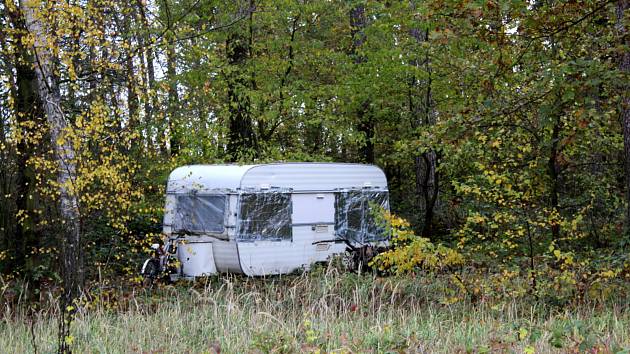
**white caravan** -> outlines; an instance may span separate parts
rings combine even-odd
[[[359,247],[366,245],[383,246],[387,244],[387,238],[376,218],[378,208],[389,209],[387,181],[382,169],[371,165],[336,163],[276,163],[255,165],[194,165],[180,167],[171,172],[168,180],[163,232],[167,236],[169,244],[175,245],[180,266],[179,275],[185,277],[209,275],[220,272],[243,273],[249,276],[289,273],[297,269],[306,268],[316,262],[325,261],[332,255],[345,252],[347,243]]]

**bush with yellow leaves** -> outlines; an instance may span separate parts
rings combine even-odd
[[[462,265],[464,262],[464,257],[458,252],[453,249],[440,244],[434,244],[429,239],[415,235],[413,231],[410,227],[410,223],[402,218],[385,211],[383,219],[386,229],[391,234],[391,242],[392,248],[378,255],[370,262],[370,266],[374,267],[380,270],[396,274],[403,274],[412,272],[419,269],[440,270],[452,266]]]

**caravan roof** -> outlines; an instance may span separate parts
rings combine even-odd
[[[182,193],[210,191],[235,191],[239,189],[279,187],[277,188],[290,188],[295,191],[329,191],[337,189],[344,189],[370,187],[387,190],[387,181],[385,175],[381,169],[373,165],[342,163],[274,163],[272,164],[244,165],[192,165],[179,167],[171,172],[168,182],[167,193]]]

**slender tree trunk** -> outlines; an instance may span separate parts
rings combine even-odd
[[[366,100],[361,106],[357,112],[358,124],[358,131],[361,132],[365,140],[364,144],[359,149],[359,154],[365,163],[374,164],[375,162],[375,146],[374,142],[375,136],[375,129],[374,122],[369,109],[369,104]]]
[[[138,114],[138,97],[135,88],[134,80],[135,80],[133,76],[135,72],[134,68],[133,59],[131,55],[126,59],[125,64],[127,75],[127,100],[129,120],[128,124],[131,130],[137,129],[139,119]]]
[[[422,233],[423,237],[430,237],[433,232],[433,217],[438,195],[438,184],[439,182],[437,169],[438,161],[438,155],[433,149],[423,154],[423,158],[426,169],[425,175],[426,177],[424,187],[423,185],[425,196],[424,194],[425,204],[424,221]]]
[[[559,213],[559,187],[560,189],[559,177],[560,169],[558,163],[558,156],[560,152],[560,148],[559,144],[561,129],[561,118],[563,107],[562,98],[561,100],[562,93],[558,90],[556,90],[556,96],[549,118],[553,120],[553,124],[550,144],[551,142],[548,164],[548,170],[550,181],[550,190],[549,201],[552,212]],[[551,225],[552,240],[558,240],[561,232],[560,225],[556,223]],[[558,48],[555,36],[550,36],[551,51],[552,57],[555,58],[558,56]]]
[[[560,127],[560,119],[557,115],[555,118],[551,139],[551,147],[548,164],[549,175],[551,180],[550,195],[550,205],[553,211],[557,212],[559,207],[559,181],[558,150]],[[553,240],[558,240],[560,235],[560,224],[554,224],[551,226],[552,236]]]
[[[37,95],[37,84],[35,72],[27,62],[22,60],[27,59],[26,48],[19,48],[20,54],[17,59],[16,72],[17,93],[15,105],[15,110],[17,114],[17,121],[22,131],[22,136],[17,145],[18,153],[17,157],[16,186],[16,206],[18,213],[22,213],[21,221],[17,221],[16,236],[16,266],[30,268],[27,259],[31,249],[37,247],[39,238],[35,231],[35,207],[36,193],[35,188],[37,181],[35,177],[35,172],[29,162],[34,153],[36,142],[30,141],[32,134],[29,122],[35,122],[40,121],[41,113]]]
[[[179,132],[182,130],[178,126],[177,114],[179,97],[178,99],[176,76],[176,58],[175,45],[172,40],[167,45],[167,75],[169,83],[168,92],[168,104],[167,113],[169,137],[170,154],[173,156],[179,154],[182,145]]]
[[[434,213],[439,191],[439,178],[437,169],[439,160],[437,152],[432,148],[422,154],[426,169],[425,174],[426,178],[424,186],[425,200],[425,204],[424,225],[422,233],[423,237],[428,237],[432,234],[433,230],[432,226]],[[433,117],[432,86],[431,70],[429,66],[429,60],[427,55],[426,62],[426,69],[429,74],[429,78],[427,84],[425,98],[425,125],[434,125]],[[428,41],[428,30],[426,39]]]
[[[425,201],[424,184],[425,179],[424,176],[426,169],[423,164],[422,156],[415,155],[413,159],[413,169],[414,175],[415,195],[414,202],[415,204],[413,209],[418,211],[418,222],[420,222],[420,212],[426,209]],[[422,122],[420,110],[420,105],[416,103],[416,96],[414,93],[419,85],[416,76],[412,75],[409,82],[408,93],[408,106],[411,118],[410,121],[410,125],[412,129],[412,133],[415,134],[417,129],[422,125]],[[418,66],[418,60],[416,59],[410,61],[412,66]],[[422,231],[419,228],[418,231]]]
[[[427,167],[427,182],[425,185],[426,197],[425,216],[423,232],[423,237],[429,237],[433,231],[432,227],[434,212],[439,192],[439,176],[437,171],[439,159],[438,152],[432,148],[424,154],[425,164]],[[424,97],[424,105],[425,111],[424,117],[425,125],[429,126],[435,124],[434,113],[434,104],[432,94],[432,88],[433,81],[430,57],[428,51],[425,53],[425,69],[428,75]],[[427,27],[424,33],[424,41],[428,43],[429,37],[429,31]]]
[[[40,238],[35,229],[36,217],[35,211],[37,199],[35,170],[29,165],[29,160],[35,152],[38,142],[30,140],[34,134],[31,123],[39,126],[43,123],[41,118],[43,114],[39,98],[36,73],[32,65],[34,58],[23,44],[27,42],[24,33],[26,26],[24,18],[16,11],[8,11],[14,28],[19,30],[16,35],[15,68],[15,87],[12,93],[15,100],[14,108],[21,137],[17,144],[16,168],[16,208],[21,220],[17,220],[17,225],[13,250],[15,258],[13,267],[29,271],[38,263],[36,257],[29,257],[31,249],[38,247]]]
[[[155,86],[155,78],[154,57],[151,36],[151,28],[146,13],[146,2],[142,0],[137,0],[136,3],[143,29],[142,37],[140,35],[141,45],[144,49],[143,55],[145,59],[145,63],[147,76],[147,80],[144,88],[145,100],[144,108],[145,112],[145,119],[148,124],[153,124],[153,110],[156,105],[154,92]]]
[[[64,286],[66,301],[71,301],[78,293],[83,281],[83,266],[80,262],[81,224],[77,198],[71,190],[70,186],[76,177],[75,152],[71,143],[64,140],[64,132],[68,125],[61,107],[61,98],[57,78],[54,73],[52,52],[48,46],[48,32],[41,20],[42,15],[38,13],[39,3],[25,0],[20,0],[20,8],[26,21],[26,27],[35,40],[33,45],[34,57],[34,66],[37,79],[37,86],[38,92],[50,131],[50,137],[58,169],[57,178],[59,197],[59,210],[62,220],[61,225],[64,233],[63,242],[63,264]]]
[[[12,199],[10,195],[13,191],[10,175],[13,164],[13,155],[7,150],[2,149],[0,152],[0,164],[6,168],[0,169],[0,248],[11,251],[10,245],[8,244],[9,240],[14,240],[15,238],[9,226],[15,223],[10,220],[11,216],[15,214],[12,209],[13,205]],[[5,120],[3,116],[0,116],[0,145],[4,145],[6,141],[5,128]],[[0,273],[8,273],[7,270],[12,268],[8,268],[0,267]],[[5,263],[5,266],[12,266]]]
[[[127,97],[128,119],[128,125],[130,130],[132,131],[138,128],[139,122],[139,101],[136,89],[136,81],[135,77],[136,73],[134,62],[132,40],[127,38],[126,42],[127,50],[125,61],[125,69],[126,81]],[[126,33],[130,33],[131,23],[134,18],[130,15],[125,15],[122,20],[122,25],[123,29]]]
[[[439,190],[439,177],[437,169],[439,161],[437,152],[433,149],[429,149],[418,156],[414,157],[414,169],[416,189],[416,199],[422,219],[422,227],[421,234],[425,237],[430,237],[433,232],[433,221]],[[421,63],[419,58],[409,61],[419,69],[423,65],[428,77],[426,81],[421,84],[418,79],[414,76],[410,85],[409,98],[410,111],[412,116],[411,124],[414,131],[422,126],[428,127],[434,124],[434,106],[432,94],[432,86],[433,82],[430,58],[427,51]],[[412,29],[409,34],[415,38],[417,43],[427,42],[429,33],[428,29],[422,31],[419,29]],[[412,93],[412,89],[419,89],[419,104],[415,104],[416,99]]]
[[[242,68],[249,56],[249,47],[247,39],[237,33],[233,33],[228,36],[226,46],[228,63],[235,68],[229,76],[228,81],[229,119],[229,126],[227,152],[228,158],[232,161],[237,161],[242,157],[252,153],[255,155],[257,146],[255,133],[254,133],[251,115],[251,105],[248,91],[251,81],[242,74]]]
[[[12,194],[14,191],[11,174],[14,166],[15,155],[7,145],[7,137],[5,127],[9,123],[5,116],[0,113],[0,145],[4,147],[0,151],[0,165],[4,166],[0,171],[0,248],[11,251],[14,248],[9,243],[16,239],[12,226],[16,223],[12,220],[15,214],[14,209],[14,198]],[[15,97],[15,89],[13,73],[13,69],[8,59],[0,69],[9,74],[11,85],[11,95]],[[0,27],[0,52],[7,53],[6,42],[6,34],[3,28]],[[10,20],[6,10],[1,13],[3,23],[9,23]],[[4,267],[0,267],[0,272],[5,273],[8,269],[12,266],[5,261]]]
[[[356,112],[357,126],[357,131],[363,135],[365,141],[359,149],[359,157],[363,162],[370,163],[375,163],[375,148],[374,144],[375,134],[375,126],[374,121],[370,107],[370,103],[368,98],[364,98],[358,105]],[[367,38],[365,31],[368,21],[364,4],[359,4],[351,9],[349,16],[352,40],[350,55],[353,57],[355,65],[359,66],[367,61],[367,58],[359,53],[359,49],[363,45]]]
[[[626,199],[627,203],[626,214],[626,230],[630,235],[630,146],[630,94],[628,93],[630,86],[626,83],[623,88],[621,103],[621,121],[623,125],[624,148],[626,187]],[[616,8],[617,18],[617,30],[623,45],[627,47],[630,43],[625,22],[627,19],[627,13],[630,1],[626,0],[618,0]],[[630,73],[630,52],[625,48],[619,62],[619,70],[626,75]]]

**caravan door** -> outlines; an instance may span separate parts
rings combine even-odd
[[[334,193],[330,192],[326,193],[306,193],[293,195],[293,241],[303,249],[305,267],[309,267],[312,263],[325,261],[334,253],[343,252],[345,246],[337,244],[333,242],[327,242],[335,239],[334,220],[335,215],[334,204],[335,200]]]

